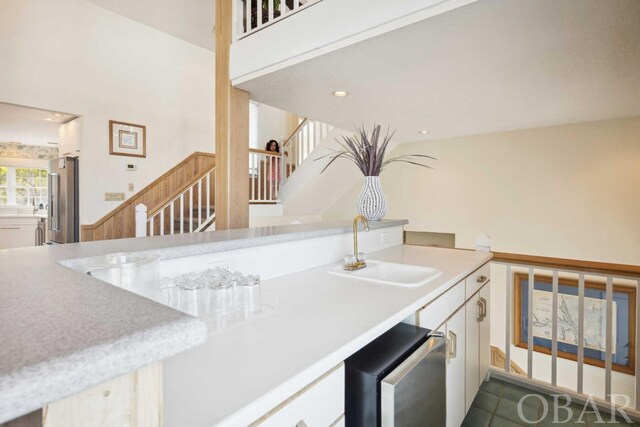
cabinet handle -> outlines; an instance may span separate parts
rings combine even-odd
[[[487,280],[487,276],[482,275],[477,277],[477,283],[483,283]]]
[[[477,322],[482,322],[483,318],[483,305],[482,298],[481,298],[476,302],[478,310],[477,313]]]
[[[449,331],[450,345],[449,354],[451,359],[455,358],[457,354],[457,336],[453,331]]]
[[[479,321],[483,321],[486,318],[487,314],[487,302],[485,298],[481,297],[480,296],[479,302],[481,305],[481,320]]]
[[[303,419],[297,422],[295,427],[307,427],[307,424],[306,423]]]

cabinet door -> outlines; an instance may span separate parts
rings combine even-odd
[[[459,427],[462,423],[466,413],[465,400],[465,310],[463,306],[446,323],[446,335],[449,341],[446,375],[447,417],[446,427]]]
[[[479,337],[481,313],[482,312],[479,301],[480,297],[479,293],[477,293],[469,299],[465,305],[466,328],[465,332],[466,336],[465,342],[466,350],[466,382],[465,411],[468,411],[477,393],[480,384],[479,377]]]
[[[489,371],[491,355],[490,342],[490,281],[484,285],[479,294],[480,299],[485,305],[484,313],[482,321],[479,324],[479,347],[478,345],[479,353],[479,383],[481,384],[483,380],[485,380]]]
[[[7,224],[9,225],[0,225],[0,249],[15,248],[33,246],[35,246],[35,227],[31,226],[23,225]]]

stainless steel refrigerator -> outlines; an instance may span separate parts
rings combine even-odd
[[[79,241],[79,209],[78,196],[79,192],[78,181],[78,158],[68,157],[63,157],[49,161],[50,165],[48,179],[49,199],[48,208],[48,223],[47,238],[50,242],[57,243],[71,243]]]

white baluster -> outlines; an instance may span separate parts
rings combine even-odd
[[[206,213],[206,218],[208,218],[211,216],[210,207],[210,188],[211,188],[210,184],[210,179],[211,173],[206,174],[206,200],[207,208]]]
[[[164,218],[164,209],[161,209],[160,212],[160,235],[163,236],[164,234],[165,223]]]
[[[180,196],[180,234],[183,234],[184,232],[184,194],[183,192]]]
[[[198,189],[198,227],[200,227],[202,220],[201,216],[202,210],[202,188],[201,184],[202,180],[201,179],[197,181]]]
[[[527,328],[528,332],[527,359],[527,370],[528,378],[532,380],[533,362],[533,296],[533,292],[535,284],[535,277],[533,268],[529,268],[528,283],[528,319]]]
[[[611,276],[607,276],[606,287],[606,333],[605,356],[605,399],[607,402],[611,402],[612,365],[613,341],[613,279]]]
[[[189,189],[189,213],[188,211],[189,219],[189,232],[192,233],[193,231],[193,187],[192,185]]]
[[[555,386],[557,385],[557,322],[558,318],[557,314],[558,308],[558,270],[553,270],[552,287],[552,362],[552,385]]]
[[[155,216],[150,218],[150,236],[154,236],[154,224]]]
[[[174,207],[174,202],[172,201],[170,205],[170,220],[169,224],[170,228],[170,235],[173,235],[174,233],[175,224]]]
[[[577,371],[577,392],[581,394],[583,393],[583,373],[584,351],[584,293],[585,289],[584,278],[584,274],[579,274],[578,295],[578,326]]]
[[[505,344],[505,372],[510,373],[511,357],[511,351],[510,353],[511,345],[511,324],[512,318],[511,307],[512,301],[511,297],[512,287],[512,282],[511,265],[506,265],[506,301]]]

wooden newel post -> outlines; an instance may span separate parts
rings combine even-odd
[[[216,157],[215,188],[216,230],[249,227],[249,161],[249,93],[236,88],[231,85],[229,69],[230,47],[232,40],[233,18],[233,0],[215,0],[215,53],[216,57],[215,74],[215,151]]]

